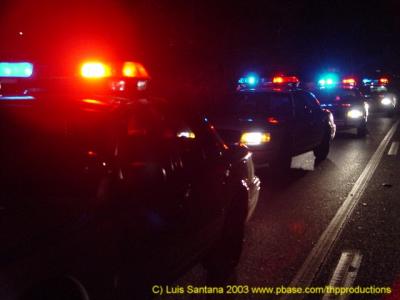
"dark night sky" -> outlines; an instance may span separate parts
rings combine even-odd
[[[249,69],[266,68],[310,73],[325,67],[335,67],[348,72],[355,72],[361,68],[382,68],[400,70],[400,42],[400,20],[397,16],[400,6],[396,1],[345,1],[341,0],[323,1],[312,0],[308,1],[271,0],[235,1],[181,0],[177,1],[159,0],[80,1],[76,0],[65,1],[37,0],[1,0],[0,22],[3,29],[8,28],[10,20],[17,20],[17,24],[33,21],[42,26],[39,30],[44,41],[49,35],[52,28],[58,35],[72,39],[84,32],[91,34],[96,33],[112,39],[118,37],[122,44],[121,48],[132,49],[134,56],[148,64],[157,74],[171,70],[179,73],[185,70],[192,74],[208,74],[215,72],[231,74]],[[112,48],[114,43],[107,43]]]
[[[192,55],[207,57],[211,60],[216,59],[229,63],[233,62],[244,67],[259,64],[268,64],[274,67],[305,69],[318,67],[335,66],[345,69],[355,69],[365,66],[382,66],[398,67],[397,57],[400,55],[398,37],[400,31],[397,16],[400,7],[393,1],[370,1],[366,2],[336,1],[242,1],[238,2],[214,1],[175,1],[173,6],[170,1],[149,1],[137,2],[132,6],[139,12],[138,25],[144,28],[141,37],[154,52],[165,48],[180,51],[191,51]]]

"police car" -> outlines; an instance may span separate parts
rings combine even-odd
[[[294,76],[278,76],[271,78],[262,78],[252,73],[239,80],[237,91],[221,101],[221,110],[216,112],[213,121],[224,140],[231,144],[245,144],[253,153],[257,166],[269,165],[281,169],[289,168],[292,156],[312,150],[318,161],[324,160],[329,152],[330,142],[334,138],[336,127],[331,113],[321,107],[314,95],[297,87],[299,80]]]
[[[246,147],[225,144],[207,119],[164,98],[149,89],[149,72],[138,61],[102,57],[79,59],[63,56],[56,59],[57,53],[46,55],[47,47],[38,55],[29,55],[31,48],[16,49],[0,52],[0,134],[2,145],[0,151],[2,188],[0,196],[2,249],[0,255],[0,299],[147,299],[153,292],[151,286],[170,283],[200,261],[208,271],[210,284],[219,284],[233,272],[241,254],[245,224],[254,210],[258,199],[260,182],[255,173],[251,154]],[[58,64],[64,60],[69,63]]]
[[[333,114],[336,126],[338,130],[355,129],[358,136],[361,137],[365,136],[367,132],[367,123],[369,111],[369,106],[362,94],[357,87],[356,79],[352,77],[346,77],[340,80],[333,76],[325,76],[318,81],[319,88],[313,91],[320,103],[321,107],[329,109]]]
[[[362,78],[361,87],[360,88],[364,95],[366,100],[370,106],[371,111],[378,112],[385,112],[388,116],[392,116],[396,112],[397,108],[397,99],[396,94],[392,92],[389,86],[389,77],[378,77],[380,78],[372,77]]]

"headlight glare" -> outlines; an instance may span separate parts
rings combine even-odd
[[[385,97],[381,100],[381,104],[385,105],[389,105],[393,103],[392,102],[390,98],[386,97]]]
[[[266,132],[244,132],[241,136],[240,142],[247,145],[260,145],[264,143],[270,142],[271,138],[270,133]]]
[[[363,112],[361,110],[357,109],[353,109],[347,112],[347,116],[350,118],[356,119],[357,118],[361,118],[363,116]]]

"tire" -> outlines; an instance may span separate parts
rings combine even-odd
[[[237,197],[233,201],[228,213],[220,238],[215,243],[203,260],[203,265],[207,272],[207,282],[212,286],[217,286],[228,283],[235,275],[235,268],[239,262],[243,246],[245,224],[247,213],[247,193],[243,192]]]
[[[318,146],[313,150],[315,157],[316,164],[326,159],[329,153],[330,147],[330,135],[329,131],[326,131],[326,132],[319,146]]]
[[[364,123],[357,128],[357,137],[365,137],[367,133],[367,129],[365,121]]]

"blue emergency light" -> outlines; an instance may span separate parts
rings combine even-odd
[[[338,84],[339,84],[339,77],[337,74],[330,73],[322,75],[318,81],[318,85],[322,88],[328,88],[333,87]]]
[[[247,76],[243,77],[241,77],[238,81],[239,84],[246,84],[250,86],[255,86],[259,83],[259,79],[260,80],[258,76],[254,74],[248,74]]]
[[[14,77],[27,78],[32,76],[33,72],[33,64],[28,62],[0,62],[0,77]]]

